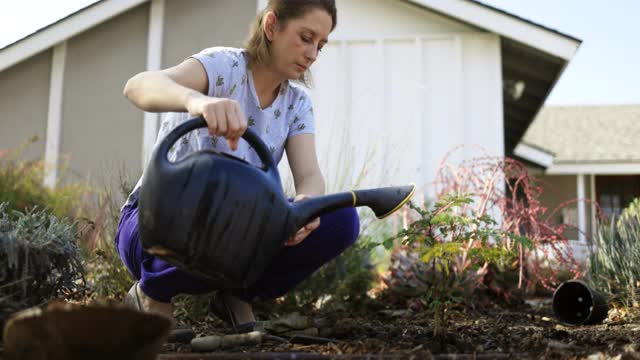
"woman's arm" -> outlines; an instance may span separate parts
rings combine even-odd
[[[325,194],[325,182],[319,167],[315,147],[315,138],[313,134],[301,134],[292,137],[287,141],[286,148],[287,156],[292,173],[297,194],[294,201],[304,200],[306,198]],[[320,218],[316,218],[297,231],[295,235],[287,241],[286,245],[293,246],[300,243],[313,231],[319,227],[320,223]]]
[[[124,96],[140,109],[151,112],[183,112],[188,111],[188,103],[198,98],[204,97],[208,88],[208,79],[205,70],[198,60],[190,58],[178,65],[161,71],[148,71],[140,73],[128,80],[123,91]]]
[[[224,136],[227,140],[232,150],[236,150],[239,139],[247,128],[246,118],[238,102],[230,99],[210,97],[205,95],[209,86],[208,79],[205,69],[198,60],[191,58],[174,67],[160,71],[149,71],[138,74],[128,80],[123,91],[124,96],[140,109],[151,112],[188,112],[193,116],[203,116],[207,123],[210,134]]]
[[[287,156],[294,180],[296,194],[300,195],[302,194],[310,196],[314,196],[323,195],[325,191],[325,184],[323,176],[320,170],[315,147],[315,138],[313,134],[302,134],[289,138],[286,144],[286,150]]]

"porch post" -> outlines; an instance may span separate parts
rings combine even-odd
[[[591,210],[591,222],[590,231],[592,238],[596,236],[597,227],[596,208],[596,183],[595,179],[596,175],[594,174],[590,174],[590,198],[591,202],[590,206]]]
[[[151,0],[147,48],[147,70],[160,70],[162,61],[162,48],[163,38],[164,16],[165,0]],[[144,114],[143,136],[142,157],[142,169],[144,170],[151,155],[157,134],[159,118],[159,114],[146,112]]]
[[[578,200],[577,204],[578,216],[578,224],[579,234],[578,239],[580,244],[586,244],[586,208],[584,200],[585,200],[585,174],[577,174],[577,196]]]
[[[67,43],[65,41],[56,45],[53,50],[53,54],[50,77],[50,84],[47,123],[45,153],[45,168],[44,185],[50,188],[54,188],[58,180],[58,171],[62,124],[62,116],[64,80],[64,72],[65,68]]]

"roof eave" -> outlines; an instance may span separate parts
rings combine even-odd
[[[0,49],[0,72],[32,56],[50,48],[103,22],[141,4],[150,0],[103,0],[79,11],[36,32],[4,48]]]
[[[514,148],[514,154],[532,163],[540,166],[546,169],[552,166],[554,162],[555,154],[539,147],[522,142],[521,142]]]
[[[604,175],[635,175],[640,174],[640,162],[595,162],[593,163],[563,163],[555,164],[548,168],[547,168],[545,173],[549,175],[574,175],[581,174]]]
[[[575,54],[582,41],[578,39],[547,28],[538,24],[528,21],[506,12],[475,1],[445,0],[406,0],[413,3],[486,30],[526,45],[568,62]]]

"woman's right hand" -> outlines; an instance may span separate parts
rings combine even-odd
[[[208,125],[209,134],[212,136],[222,136],[226,138],[230,148],[235,151],[237,148],[240,137],[243,135],[247,128],[247,120],[238,102],[232,99],[211,97],[198,93],[194,93],[189,99],[186,104],[187,110],[191,116],[203,116]]]

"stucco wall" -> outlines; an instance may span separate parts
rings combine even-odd
[[[130,104],[121,94],[127,79],[146,68],[146,60],[149,5],[144,4],[93,28],[84,33],[68,40],[64,82],[62,131],[61,129],[61,153],[71,156],[69,177],[90,178],[94,184],[100,185],[113,179],[119,171],[123,170],[128,176],[135,177],[140,174],[142,141],[143,113]]]
[[[27,142],[29,138],[36,136],[40,139],[26,148],[22,154],[25,158],[32,159],[36,158],[43,159],[46,140],[47,114],[48,110],[50,75],[52,51],[45,51],[0,73],[0,150],[8,148],[14,148]]]
[[[215,46],[241,46],[244,39],[248,33],[250,21],[255,18],[257,6],[256,0],[218,0],[214,1],[206,0],[166,0],[163,52],[163,67],[173,66],[193,54],[205,48]]]
[[[560,205],[565,202],[577,199],[577,177],[574,175],[543,175],[538,177],[543,190],[540,200],[544,206],[548,207],[548,215]],[[572,219],[577,226],[577,206],[575,203],[569,206],[570,215],[561,211],[552,216],[552,220],[556,223],[561,223],[565,216]],[[591,205],[587,202],[585,205],[587,225],[587,236],[590,236],[591,232],[590,226],[592,217],[591,212]],[[572,240],[578,240],[578,232],[574,229],[570,229],[565,232],[565,236]],[[585,197],[589,199],[591,190],[590,187],[589,175],[585,175]]]

